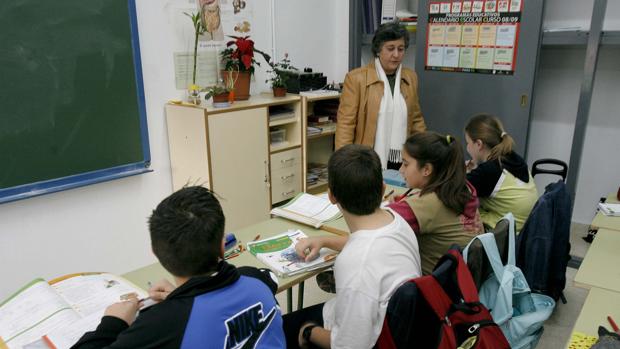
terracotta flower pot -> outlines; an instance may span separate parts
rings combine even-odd
[[[274,97],[282,97],[286,96],[287,91],[285,87],[273,87],[273,93]]]
[[[219,103],[228,102],[229,93],[227,92],[219,94],[213,96],[212,99],[213,99],[213,103]]]
[[[229,80],[232,75],[232,79],[236,81],[233,86],[235,100],[245,100],[249,99],[250,95],[250,73],[246,71],[242,72],[234,71],[231,73],[225,70],[221,70],[221,77],[223,78],[225,86],[229,86]]]

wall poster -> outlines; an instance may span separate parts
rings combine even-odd
[[[425,60],[425,69],[443,71],[510,75],[514,74],[523,0],[474,0],[472,1],[430,2],[429,7]]]

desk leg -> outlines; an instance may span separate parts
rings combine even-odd
[[[293,303],[292,296],[292,287],[287,289],[287,314],[290,314],[292,311],[292,301]]]
[[[298,303],[297,310],[299,310],[303,309],[303,305],[304,287],[304,281],[302,281],[298,286]]]

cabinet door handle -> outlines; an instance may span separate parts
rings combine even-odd
[[[293,189],[293,190],[287,192],[283,192],[282,195],[283,196],[287,196],[291,194],[295,193],[296,190]]]
[[[287,159],[283,159],[282,158],[281,163],[284,164],[288,162],[296,160],[295,159],[293,156],[292,158]]]
[[[285,176],[281,176],[281,180],[286,180],[295,176],[294,172],[293,174],[292,174]]]
[[[264,181],[266,185],[266,186],[268,189],[271,185],[270,180],[269,169],[269,165],[268,161],[265,160],[264,162],[265,166],[265,172]]]

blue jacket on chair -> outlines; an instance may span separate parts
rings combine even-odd
[[[557,301],[561,295],[566,283],[566,270],[570,255],[570,229],[572,213],[572,203],[570,195],[564,182],[558,181],[547,186],[544,193],[536,203],[517,239],[517,265],[523,272],[532,291],[547,294]]]

